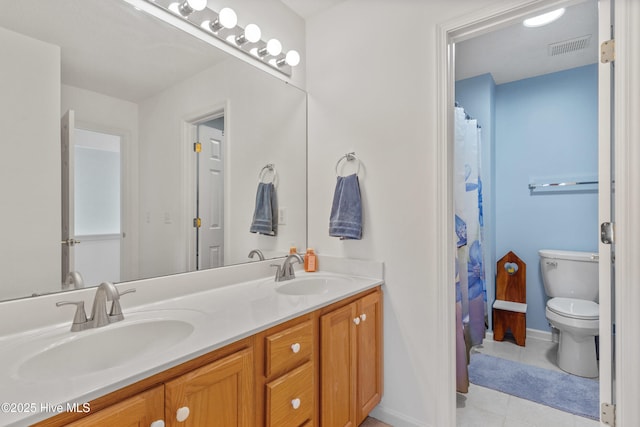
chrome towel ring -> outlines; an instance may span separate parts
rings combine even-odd
[[[352,161],[356,161],[357,162],[356,171],[356,175],[360,174],[359,173],[360,167],[360,160],[356,157],[355,152],[350,152],[341,157],[337,162],[335,168],[336,176],[341,176],[338,170],[341,163],[344,160],[348,162]]]
[[[258,182],[261,183],[272,183],[276,186],[277,176],[277,171],[274,164],[273,163],[269,163],[262,168],[258,175]],[[270,173],[271,175],[271,180],[269,181],[265,180],[265,177],[266,179]]]

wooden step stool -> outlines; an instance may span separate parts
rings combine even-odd
[[[497,262],[496,299],[493,305],[493,332],[495,341],[503,341],[505,332],[510,329],[518,345],[525,346],[526,336],[526,312],[527,308],[526,299],[526,264],[511,251]]]

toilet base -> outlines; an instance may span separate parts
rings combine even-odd
[[[564,331],[560,331],[559,344],[557,356],[560,369],[574,375],[590,378],[594,378],[599,376],[598,364],[597,360],[595,340],[595,336],[584,336],[576,337]]]

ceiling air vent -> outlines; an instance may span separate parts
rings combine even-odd
[[[586,35],[580,37],[560,42],[553,43],[548,45],[548,55],[553,56],[560,55],[584,49],[588,47],[592,35]]]

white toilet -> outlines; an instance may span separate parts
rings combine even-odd
[[[549,298],[546,307],[546,317],[551,325],[559,330],[558,365],[565,372],[584,377],[598,377],[598,372],[595,338],[599,333],[599,316],[598,295],[599,290],[598,271],[598,253],[556,250],[538,250],[545,292]]]

